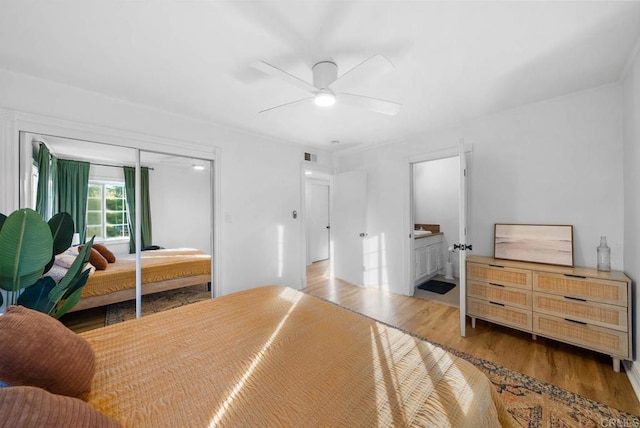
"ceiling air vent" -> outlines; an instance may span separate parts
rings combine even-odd
[[[306,153],[306,151],[304,155],[304,160],[306,161],[313,162],[317,162],[317,154]]]

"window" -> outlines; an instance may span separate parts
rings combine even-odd
[[[124,183],[108,183],[90,182],[88,192],[87,217],[87,237],[89,238],[95,235],[97,240],[103,240],[125,238],[129,237],[128,219],[126,204]]]

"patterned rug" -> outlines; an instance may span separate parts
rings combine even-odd
[[[142,296],[142,316],[178,307],[210,298],[211,294],[203,284],[169,291]],[[105,321],[105,326],[115,324],[126,320],[135,319],[135,300],[131,300],[125,302],[114,304],[107,306]]]
[[[521,427],[538,428],[593,427],[640,427],[640,417],[632,415],[550,384],[543,382],[493,363],[436,343],[453,354],[468,361],[486,374],[501,396],[508,410]],[[210,294],[203,285],[191,287],[143,296],[143,315],[162,311],[209,298]],[[105,325],[109,325],[135,318],[135,300],[111,305],[107,309]],[[410,332],[405,332],[422,340],[434,343]]]

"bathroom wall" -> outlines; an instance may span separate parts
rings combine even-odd
[[[443,243],[442,247],[445,263],[448,259],[448,247],[459,241],[459,160],[457,156],[452,158],[440,159],[414,164],[414,215],[415,223],[438,224],[443,235]],[[453,273],[456,278],[459,273],[457,252],[451,258],[453,265]]]

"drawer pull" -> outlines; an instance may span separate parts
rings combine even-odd
[[[489,266],[499,268],[504,268],[504,266],[492,264],[489,264]]]
[[[565,299],[574,300],[574,301],[587,302],[587,300],[585,299],[579,298],[568,296],[564,296]]]
[[[570,322],[582,325],[587,325],[587,323],[585,322],[578,321],[566,318],[564,318],[564,320]]]
[[[505,287],[504,285],[496,283],[488,283],[491,285],[501,287]]]
[[[569,277],[576,278],[585,279],[588,277],[584,276],[571,274],[564,274],[564,276]]]
[[[505,306],[504,304],[491,301],[488,302],[491,304],[496,305],[504,307]]]

